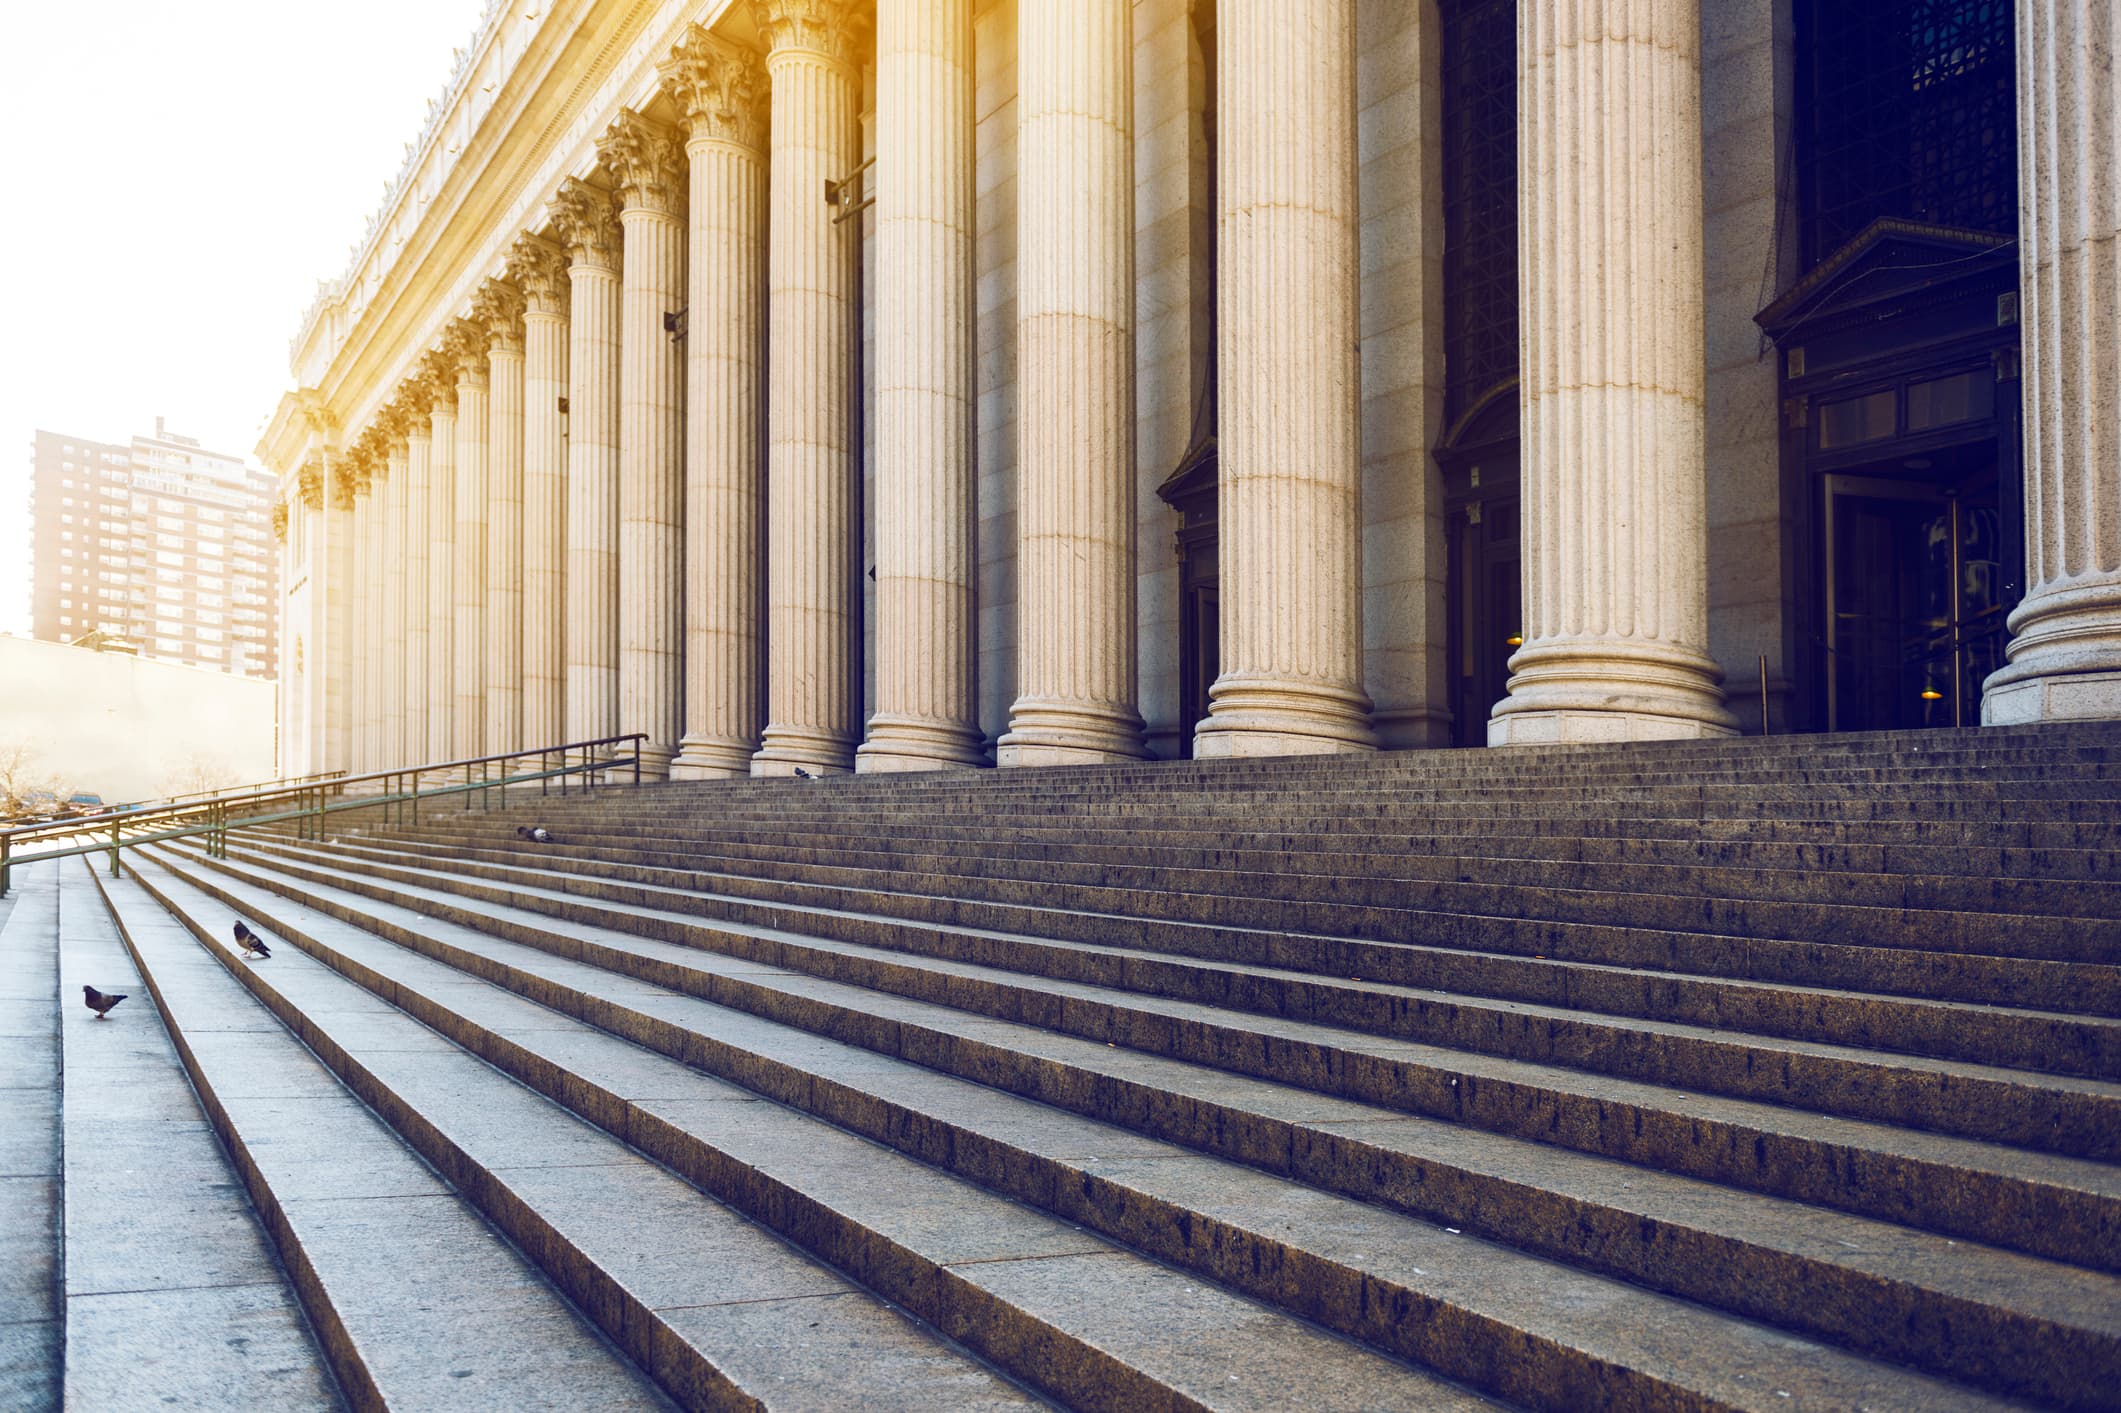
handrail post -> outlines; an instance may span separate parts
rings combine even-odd
[[[110,871],[113,878],[122,877],[120,861],[119,843],[120,835],[120,816],[113,815],[111,828]]]
[[[12,848],[11,831],[0,831],[0,897],[4,897],[9,890],[11,878],[11,854]]]
[[[637,735],[634,740],[633,763],[633,783],[637,788],[641,782],[642,757],[645,744],[645,735]]]

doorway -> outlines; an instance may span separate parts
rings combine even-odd
[[[1939,479],[1843,473],[1823,477],[1829,668],[1827,675],[1829,729],[1842,731],[1978,725],[1982,683],[2003,661],[2006,610],[2005,522],[1998,496],[1998,479],[1993,463]]]
[[[1520,494],[1516,441],[1492,443],[1474,454],[1444,457],[1447,555],[1447,657],[1453,745],[1485,746],[1491,709],[1507,695],[1508,661],[1523,641]]]

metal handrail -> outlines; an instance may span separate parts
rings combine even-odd
[[[0,831],[0,897],[8,893],[13,865],[99,852],[109,853],[113,877],[121,874],[121,849],[169,839],[207,835],[211,852],[225,853],[227,830],[292,820],[311,820],[319,838],[327,814],[350,809],[383,809],[391,823],[418,822],[420,800],[462,794],[468,812],[476,796],[481,809],[490,808],[493,791],[500,791],[502,809],[506,809],[508,787],[538,782],[542,796],[557,779],[564,795],[571,777],[582,776],[582,789],[593,789],[599,776],[631,768],[633,785],[640,784],[644,733],[627,733],[598,739],[326,779],[267,791],[239,800],[212,799],[124,812],[86,820]],[[32,833],[48,837],[92,833],[109,837],[68,848],[42,848],[33,854],[21,854],[16,838]],[[258,805],[293,800],[296,807],[269,814],[246,813],[230,818],[229,803]],[[462,772],[463,780],[422,788],[420,777],[437,772]],[[537,771],[494,771],[498,763],[538,759]],[[380,792],[350,794],[347,787],[370,782],[388,782]],[[596,754],[600,749],[632,742],[632,754]],[[140,830],[187,819],[198,821],[144,834]]]
[[[176,794],[133,802],[117,802],[90,807],[86,813],[29,824],[0,828],[0,834],[20,835],[32,832],[67,832],[104,823],[108,815],[115,812],[136,813],[178,806],[196,806],[217,798],[234,800],[250,795],[337,779],[345,776],[346,770],[341,769]]]

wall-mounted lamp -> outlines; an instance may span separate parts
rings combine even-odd
[[[1926,685],[1919,694],[1921,699],[1925,701],[1938,701],[1943,699],[1944,693],[1933,685]]]
[[[1523,646],[1524,639],[1521,633],[1510,635],[1505,641],[1507,645],[1514,648]]]

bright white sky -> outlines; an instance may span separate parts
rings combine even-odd
[[[248,459],[288,379],[286,345],[320,278],[336,278],[451,68],[451,50],[470,41],[482,0],[185,0],[103,0],[97,3],[7,3],[0,67],[0,131],[13,135],[0,224],[0,572],[0,632],[28,633],[27,509],[31,434],[38,427],[118,443],[166,418],[169,429]]]

